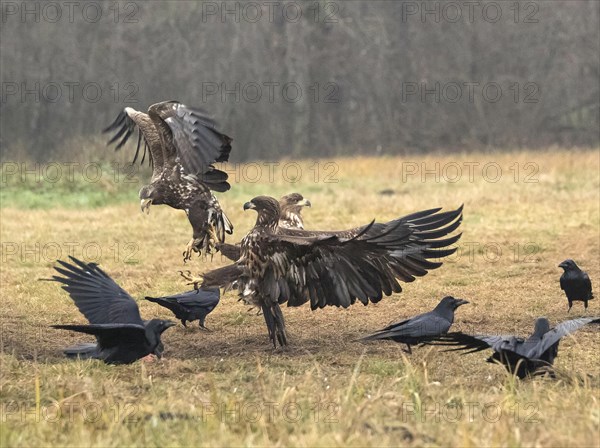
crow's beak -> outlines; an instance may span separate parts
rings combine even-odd
[[[311,203],[308,199],[304,199],[302,200],[297,202],[297,205],[300,206],[304,206],[311,207]]]
[[[150,206],[152,203],[152,199],[142,199],[140,202],[141,209],[142,213],[145,212],[148,214],[149,214],[149,210]]]
[[[562,262],[557,266],[564,269],[568,268],[567,267],[567,265],[563,262]]]
[[[466,300],[461,299],[457,299],[456,304],[457,307],[465,304],[469,304],[470,302]]]
[[[165,323],[165,327],[168,328],[178,325],[174,322],[172,321],[168,321]]]
[[[246,202],[243,207],[244,210],[253,209],[257,208],[256,207],[254,203],[250,201],[251,202]]]

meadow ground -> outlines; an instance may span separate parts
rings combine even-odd
[[[457,312],[455,329],[479,333],[528,335],[537,316],[547,316],[553,323],[584,314],[581,302],[570,312],[558,282],[561,271],[556,265],[565,258],[574,258],[590,275],[597,291],[600,278],[600,171],[598,151],[550,150],[541,152],[485,153],[444,156],[345,159],[299,163],[280,162],[270,179],[268,164],[231,166],[232,190],[218,197],[236,227],[232,240],[238,241],[251,226],[256,214],[242,211],[242,203],[256,195],[300,191],[314,204],[304,212],[308,229],[344,229],[373,220],[387,220],[425,208],[465,206],[459,251],[439,269],[403,287],[404,291],[375,304],[311,311],[307,306],[284,310],[291,342],[289,350],[274,352],[268,343],[264,321],[228,292],[207,320],[210,333],[179,325],[164,333],[165,355],[161,361],[114,367],[95,361],[66,361],[60,348],[89,338],[47,328],[50,324],[85,322],[59,284],[35,281],[51,274],[55,259],[70,254],[96,261],[139,301],[142,317],[170,317],[168,310],[140,299],[147,295],[170,294],[188,289],[176,271],[186,268],[201,271],[223,265],[226,261],[194,259],[184,267],[181,253],[191,234],[184,212],[154,206],[149,216],[141,215],[136,193],[144,176],[129,184],[111,175],[75,174],[74,181],[45,172],[22,179],[12,164],[3,174],[1,219],[2,263],[1,268],[0,439],[1,446],[439,446],[600,446],[600,328],[585,328],[561,342],[557,379],[514,380],[499,366],[484,362],[487,351],[463,356],[429,347],[417,348],[408,356],[393,342],[361,344],[352,340],[393,321],[429,310],[446,294],[471,301]],[[599,299],[591,301],[588,315],[600,315]]]

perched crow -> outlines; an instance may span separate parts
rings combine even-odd
[[[448,296],[443,298],[437,306],[431,311],[391,325],[387,327],[361,339],[361,341],[380,340],[392,340],[399,343],[403,343],[407,345],[407,352],[412,354],[411,345],[418,344],[430,339],[447,333],[453,323],[455,310],[460,306],[470,302]]]
[[[154,298],[155,297],[145,297],[145,299],[158,304],[172,311],[176,318],[180,319],[185,327],[187,321],[199,320],[199,324],[200,328],[205,329],[205,317],[218,305],[220,298],[220,290],[217,288],[201,288],[198,290],[194,290],[179,294],[170,296]]]
[[[533,334],[527,339],[511,336],[468,335],[460,332],[450,333],[431,342],[427,341],[426,344],[458,346],[450,351],[461,350],[469,350],[465,353],[471,353],[491,348],[494,352],[492,356],[487,359],[488,362],[498,362],[505,366],[508,371],[522,379],[537,373],[542,369],[551,367],[558,353],[558,348],[561,338],[577,330],[588,323],[600,323],[600,318],[580,318],[562,322],[552,329],[548,320],[542,317],[536,320]]]
[[[588,301],[593,299],[592,288],[591,282],[588,274],[580,269],[572,259],[568,259],[557,265],[565,270],[564,271],[560,278],[560,285],[562,290],[564,290],[568,300],[570,312],[573,301],[583,301],[586,311],[588,307]]]
[[[64,353],[69,357],[80,357],[100,359],[109,364],[126,364],[131,363],[150,354],[162,355],[163,347],[160,338],[161,334],[176,323],[166,320],[154,319],[144,322],[141,318],[137,304],[130,295],[121,288],[103,271],[94,263],[85,263],[73,257],[69,257],[74,264],[58,261],[61,266],[54,269],[65,277],[53,276],[51,280],[65,284],[61,287],[69,293],[75,304],[89,322],[89,325],[52,325],[53,328],[69,330],[94,335],[98,341],[94,349],[90,343],[68,348]]]

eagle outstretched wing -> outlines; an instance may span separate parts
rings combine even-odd
[[[137,127],[138,131],[137,147],[133,160],[135,164],[143,148],[141,163],[143,164],[147,155],[154,168],[153,179],[160,175],[163,170],[175,166],[176,162],[180,163],[185,175],[194,176],[196,180],[207,184],[212,190],[221,192],[228,191],[227,174],[214,168],[213,163],[228,161],[232,139],[216,130],[216,123],[202,110],[190,107],[175,101],[164,101],[150,106],[147,114],[128,107],[122,110],[113,123],[102,132],[115,132],[108,144],[116,143],[115,149],[119,150],[129,139]]]
[[[410,282],[443,264],[434,260],[453,254],[457,249],[448,247],[460,239],[460,234],[443,238],[458,228],[462,219],[462,207],[451,212],[438,213],[438,208],[414,214],[386,223],[373,223],[349,231],[335,232],[311,232],[299,230],[283,230],[264,234],[257,243],[254,258],[262,260],[258,292],[261,297],[273,303],[286,303],[290,306],[299,306],[310,300],[312,309],[333,305],[347,307],[357,300],[364,304],[380,301],[383,295],[403,290],[397,280]],[[238,284],[243,295],[245,290],[245,278],[256,280],[257,275],[243,255],[235,264],[243,274]],[[204,275],[206,286],[226,286],[225,277],[214,272]]]
[[[447,248],[460,238],[460,234],[447,238],[442,238],[459,227],[462,217],[462,207],[452,212],[436,215],[434,211],[412,215],[383,224],[373,223],[353,231],[316,235],[310,231],[306,237],[287,235],[285,231],[271,235],[266,249],[270,262],[262,285],[271,297],[281,303],[287,298],[289,306],[298,306],[310,300],[312,310],[330,305],[347,307],[357,300],[364,304],[381,300],[383,294],[388,295],[403,290],[397,280],[409,282],[442,265],[440,261],[430,261],[453,254],[457,248]]]
[[[114,132],[113,137],[106,143],[109,145],[116,143],[115,151],[123,147],[137,127],[138,134],[136,150],[132,163],[136,162],[140,154],[140,150],[143,149],[142,156],[140,163],[143,164],[148,156],[148,163],[152,165],[153,169],[152,179],[156,179],[161,173],[164,165],[164,151],[162,141],[157,128],[147,113],[141,112],[129,107],[125,107],[118,115],[113,123],[103,130],[104,133]]]
[[[165,140],[165,147],[167,151],[166,157],[173,158],[178,158],[186,174],[199,175],[215,171],[212,163],[228,161],[231,150],[232,138],[216,130],[216,124],[203,110],[187,106],[175,101],[166,101],[150,106],[148,113],[150,117],[161,131]]]

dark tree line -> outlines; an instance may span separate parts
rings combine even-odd
[[[436,149],[460,150],[464,148],[599,144],[599,3],[594,1],[484,1],[473,3],[437,1],[302,1],[288,2],[97,2],[79,3],[69,12],[67,2],[25,2],[2,2],[0,70],[2,82],[0,143],[3,159],[21,157],[42,161],[73,157],[98,140],[100,131],[126,105],[143,110],[154,102],[170,98],[208,109],[235,141],[234,160],[355,154],[389,154]]]

